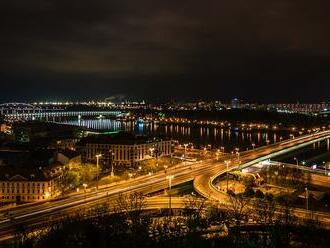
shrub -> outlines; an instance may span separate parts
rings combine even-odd
[[[264,193],[262,191],[258,189],[255,193],[255,197],[258,198],[264,198]]]

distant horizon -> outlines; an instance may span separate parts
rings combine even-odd
[[[256,100],[250,100],[242,98],[234,97],[230,99],[192,99],[182,100],[170,99],[167,101],[150,101],[147,99],[138,99],[126,98],[121,101],[117,101],[105,100],[108,98],[98,99],[94,98],[89,98],[73,100],[68,98],[60,100],[61,99],[55,100],[44,100],[40,99],[38,100],[22,101],[18,100],[0,101],[0,104],[13,103],[17,103],[40,104],[58,104],[60,103],[64,105],[67,103],[71,104],[82,103],[89,103],[93,102],[97,103],[106,102],[117,104],[128,102],[132,103],[135,102],[140,103],[145,102],[145,104],[157,104],[180,103],[187,103],[210,102],[219,102],[223,104],[230,104],[233,99],[237,98],[243,104],[315,104],[330,103],[330,98],[327,100],[322,100],[313,102],[309,101],[298,101],[300,100],[294,101],[276,101],[264,102]]]

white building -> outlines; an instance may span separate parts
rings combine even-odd
[[[122,136],[120,135],[116,137],[107,136],[109,137],[101,136],[89,137],[81,141],[78,148],[81,152],[83,161],[96,161],[96,154],[102,154],[102,160],[107,164],[119,165],[126,166],[133,166],[139,162],[152,157],[167,156],[172,154],[172,141],[167,139],[149,138],[142,136],[134,136],[125,134]]]

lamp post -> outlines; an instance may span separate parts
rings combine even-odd
[[[149,148],[151,158],[152,156],[153,158],[155,148],[154,147],[150,147],[152,148]]]
[[[171,199],[171,191],[170,193],[172,184],[172,180],[174,177],[174,175],[169,175],[167,176],[166,177],[167,181],[168,179],[169,191],[168,190],[169,198],[169,202],[170,214],[172,214]]]
[[[294,159],[296,162],[297,168],[299,168],[299,161],[295,156]]]
[[[114,175],[114,169],[113,162],[115,153],[113,152],[111,152],[111,172],[110,176],[113,177]]]
[[[99,173],[99,160],[101,156],[102,158],[102,154],[97,154],[96,157],[96,162],[97,170],[97,174],[96,189],[97,193],[98,191],[98,187]]]
[[[305,190],[306,198],[306,210],[308,211],[309,210],[308,197],[309,197],[308,193],[308,189],[306,186]]]
[[[219,158],[220,150],[218,149],[216,153],[216,159],[218,162]]]
[[[239,148],[235,148],[236,153],[238,162],[238,170],[240,170],[240,157]]]
[[[223,154],[224,152],[224,147],[222,146],[221,145],[220,150]]]
[[[228,167],[231,162],[230,160],[227,160],[225,161],[227,169],[226,173],[227,183],[227,193],[228,191]]]
[[[186,157],[187,148],[188,144],[184,144],[184,155],[185,159]]]
[[[86,201],[86,192],[87,184],[85,182],[83,185],[84,189],[85,199]]]

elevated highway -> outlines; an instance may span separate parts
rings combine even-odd
[[[218,163],[216,168],[215,166],[207,172],[196,177],[194,181],[194,187],[197,192],[203,196],[211,199],[224,202],[228,200],[228,195],[220,191],[215,187],[213,183],[216,178],[221,175],[229,171],[236,169],[243,169],[260,162],[298,149],[309,145],[319,141],[325,140],[330,138],[330,131],[324,131],[317,133],[298,137],[294,139],[289,140],[262,147],[249,151],[241,153],[239,162],[235,156],[233,158],[228,166],[225,164],[224,160]],[[330,180],[330,176],[328,179]]]

